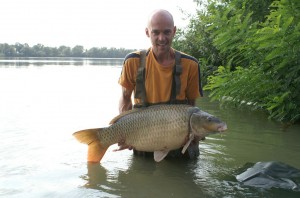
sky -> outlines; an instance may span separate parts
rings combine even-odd
[[[148,38],[145,34],[145,29],[149,15],[153,10],[161,8],[172,12],[176,27],[183,28],[188,25],[188,16],[180,11],[182,9],[188,14],[193,15],[196,11],[196,4],[191,0],[2,0],[0,8],[0,43],[14,44],[17,42],[24,44],[25,42],[31,46],[38,44],[43,44],[44,46],[57,47],[64,45],[71,47],[77,45],[81,45],[88,49],[92,47],[111,47],[131,49],[141,49],[150,47],[150,42]]]

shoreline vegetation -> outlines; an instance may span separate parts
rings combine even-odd
[[[39,57],[69,57],[92,58],[123,58],[129,53],[137,49],[114,48],[100,47],[102,48],[94,47],[89,49],[85,49],[82,45],[77,45],[73,48],[63,45],[59,47],[49,47],[42,44],[36,44],[31,47],[27,43],[23,44],[17,42],[12,45],[5,43],[0,44],[0,57]]]
[[[258,109],[267,112],[270,119],[290,124],[299,123],[300,117],[300,1],[290,0],[208,0],[205,5],[202,0],[195,0],[199,8],[196,15],[190,19],[189,27],[182,30],[178,31],[175,44],[175,48],[190,54],[199,59],[201,67],[203,78],[204,89],[210,92],[209,96],[212,100],[216,100],[220,101],[222,105],[229,105],[238,108],[246,107],[254,110]]]

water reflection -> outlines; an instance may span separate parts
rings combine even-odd
[[[100,164],[87,164],[87,175],[81,177],[87,181],[84,187],[88,188],[97,189],[103,192],[113,195],[117,195],[123,197],[185,197],[187,194],[190,197],[198,197],[203,195],[201,185],[197,184],[195,179],[196,177],[194,170],[197,161],[192,161],[188,162],[183,159],[181,160],[167,159],[159,163],[155,162],[152,158],[131,157],[129,168],[125,169],[118,167],[114,167],[114,170],[106,168]]]
[[[97,190],[101,196],[110,197],[199,197],[278,197],[286,196],[295,198],[299,196],[299,192],[275,188],[269,189],[263,189],[246,186],[238,182],[234,177],[244,171],[254,163],[247,163],[244,167],[237,169],[231,169],[223,170],[224,166],[218,165],[205,158],[198,160],[188,162],[184,160],[168,159],[158,163],[154,162],[152,158],[134,157],[130,161],[131,163],[129,167],[125,169],[118,167],[108,168],[99,164],[87,164],[87,175],[80,176],[86,181],[85,188]]]
[[[77,58],[59,57],[51,58],[53,57],[44,58],[46,57],[40,58],[36,57],[32,58],[24,57],[16,57],[14,58],[1,58],[0,61],[0,67],[12,67],[33,66],[44,66],[48,65],[59,66],[85,66],[83,65],[101,66],[122,65],[123,59],[121,58]]]

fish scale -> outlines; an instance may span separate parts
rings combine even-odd
[[[125,116],[119,120],[111,127],[107,128],[110,132],[106,133],[102,133],[103,136],[108,135],[112,136],[116,139],[108,138],[113,141],[106,144],[112,144],[120,141],[125,135],[125,144],[129,146],[133,146],[137,149],[147,151],[152,151],[159,146],[162,150],[165,146],[172,149],[181,145],[188,134],[188,120],[190,115],[186,110],[186,108],[190,108],[190,106],[183,105],[177,106],[168,106],[164,105],[159,107],[152,107],[135,112],[131,114]],[[167,145],[165,140],[170,138],[173,140],[172,142],[176,141],[176,145]],[[125,133],[123,135],[121,131]]]

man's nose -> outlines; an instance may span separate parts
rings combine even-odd
[[[162,33],[161,32],[158,36],[158,40],[163,41],[165,39],[165,35]]]

